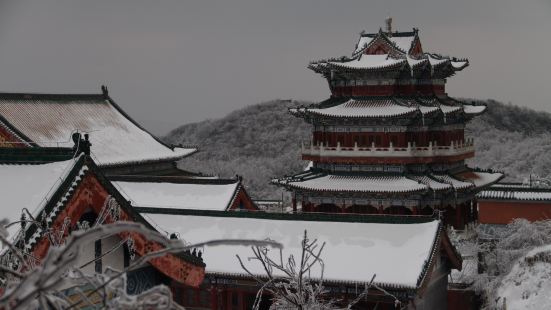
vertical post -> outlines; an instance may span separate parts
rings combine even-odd
[[[293,213],[296,213],[297,212],[297,208],[296,197],[295,195],[292,199],[292,203]]]
[[[212,285],[210,288],[210,308],[213,310],[218,310],[218,296],[217,291],[218,291],[215,285]]]

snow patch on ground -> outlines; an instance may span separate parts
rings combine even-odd
[[[504,304],[508,310],[521,309],[551,309],[551,295],[548,293],[551,292],[551,244],[533,249],[517,261],[509,274],[505,276],[498,290],[498,296],[501,298],[499,304]]]

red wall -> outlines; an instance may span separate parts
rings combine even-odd
[[[448,310],[473,310],[478,309],[478,299],[476,295],[473,290],[457,289],[448,289]]]
[[[539,202],[507,201],[489,201],[479,200],[479,222],[485,224],[507,224],[517,218],[523,218],[532,221],[537,221],[551,218],[551,203],[545,202],[537,203]]]

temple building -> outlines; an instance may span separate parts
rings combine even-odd
[[[43,147],[73,147],[72,134],[76,132],[89,135],[93,147],[91,156],[106,175],[150,174],[159,175],[184,175],[188,173],[177,168],[175,162],[196,152],[198,148],[173,146],[167,145],[148,132],[121,109],[109,95],[106,87],[102,86],[102,94],[46,94],[24,93],[0,93],[0,146],[32,148]]]
[[[137,212],[115,186],[110,182],[88,154],[82,153],[73,155],[68,148],[65,159],[61,154],[62,148],[40,148],[18,148],[0,149],[0,192],[3,204],[1,215],[14,225],[8,226],[9,240],[17,247],[32,266],[40,265],[52,245],[52,236],[59,236],[61,242],[74,231],[88,227],[122,221],[138,222],[153,230],[157,229]],[[205,272],[205,264],[199,256],[186,253],[170,254],[150,260],[144,267],[127,272],[127,287],[130,293],[138,293],[159,284],[197,286],[202,283]],[[140,234],[132,232],[123,232],[103,239],[97,240],[85,248],[85,252],[78,264],[83,264],[82,271],[86,273],[102,273],[108,268],[123,270],[130,265],[134,258],[163,248],[163,245]],[[22,266],[12,260],[10,251],[5,247],[0,253],[1,264],[16,270]]]
[[[447,309],[447,277],[451,269],[461,269],[462,259],[451,243],[441,221],[427,216],[396,216],[376,215],[275,213],[259,212],[230,212],[199,210],[136,208],[153,226],[161,228],[171,234],[176,234],[191,244],[202,240],[233,239],[238,238],[279,241],[283,246],[281,255],[284,261],[292,254],[297,260],[301,255],[301,244],[305,229],[309,237],[325,244],[321,256],[324,265],[323,282],[327,297],[345,303],[354,300],[373,277],[378,289],[373,289],[352,309],[395,309],[395,300],[382,291],[387,291],[399,300],[404,309]],[[247,259],[254,255],[250,247],[233,244],[203,248],[203,258],[206,265],[205,278],[199,287],[191,288],[179,285],[173,285],[174,299],[188,309],[224,309],[241,310],[252,309],[260,284],[254,280],[266,276],[263,265],[255,259]],[[270,258],[279,263],[281,253],[276,249],[269,249]],[[270,309],[271,297],[265,295],[259,309]],[[318,268],[312,268],[309,275],[312,279],[319,279],[322,271]],[[247,273],[240,265],[236,255],[240,256],[252,275]],[[274,268],[274,276],[285,276],[278,273]]]
[[[290,176],[272,180],[274,184],[282,186],[293,192],[293,207],[294,211],[341,213],[431,215],[437,210],[443,211],[446,223],[460,228],[477,217],[474,200],[477,192],[502,178],[503,174],[469,168],[464,161],[474,157],[473,140],[465,137],[464,131],[466,123],[486,110],[486,106],[468,103],[449,97],[445,91],[446,80],[469,65],[467,60],[438,55],[424,51],[417,28],[407,32],[392,32],[391,20],[387,20],[387,29],[372,33],[362,33],[351,55],[312,62],[307,67],[327,80],[331,95],[327,100],[310,106],[289,109],[290,113],[312,124],[312,140],[302,145],[302,158],[313,163],[309,170]]]
[[[477,196],[479,215],[479,222],[482,224],[500,224],[505,225],[510,223],[515,219],[526,219],[530,221],[536,221],[549,220],[551,217],[551,189],[547,187],[539,187],[531,184],[515,183],[497,183],[480,192]]]

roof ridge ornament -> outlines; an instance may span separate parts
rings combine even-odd
[[[104,97],[105,98],[107,99],[108,95],[108,90],[107,86],[103,85],[101,85],[101,90]]]
[[[388,16],[385,20],[387,36],[392,37],[392,17]]]

